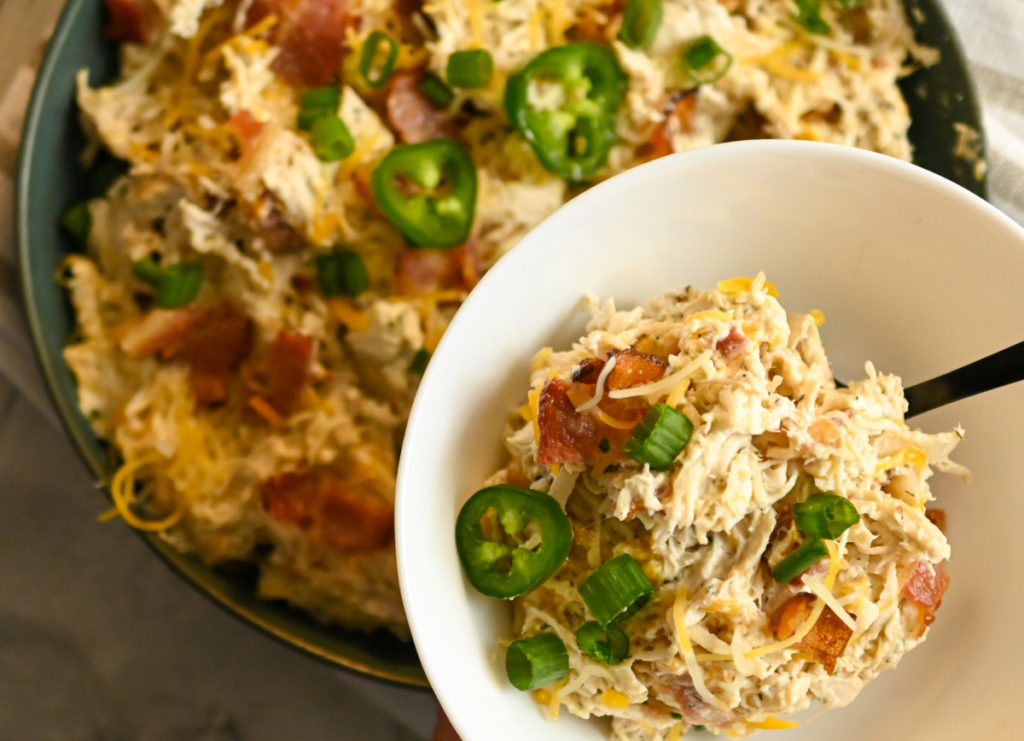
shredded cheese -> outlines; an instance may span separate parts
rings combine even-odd
[[[532,422],[535,440],[535,444],[539,445],[540,437],[539,414],[539,400],[542,389],[531,389],[528,393],[528,404],[530,415],[527,419]]]
[[[795,728],[801,726],[800,722],[779,718],[774,716],[770,716],[764,720],[757,722],[745,721],[746,725],[752,728],[764,730],[786,730]]]
[[[669,406],[676,407],[685,399],[685,395],[691,384],[690,379],[685,379],[668,395],[666,402]]]
[[[598,408],[596,411],[600,421],[609,426],[617,429],[628,430],[632,429],[637,425],[634,422],[620,419],[610,416],[602,410]]]
[[[717,286],[717,290],[728,295],[732,295],[752,291],[756,280],[745,277],[735,277],[718,282]],[[777,299],[779,295],[777,288],[771,283],[764,280],[762,285],[765,292],[770,296]]]
[[[614,369],[617,357],[613,355],[604,365],[598,377],[594,396],[587,401],[580,405],[575,407],[575,412],[582,412],[596,407],[602,399],[604,395],[604,389],[606,381],[610,373]]]
[[[549,716],[552,721],[558,720],[561,704],[561,700],[557,692],[567,683],[564,679],[559,682],[548,687],[539,689],[534,692],[534,697],[537,703],[548,707]]]
[[[921,449],[911,446],[902,449],[895,454],[883,460],[876,465],[875,470],[876,475],[880,474],[888,470],[903,466],[908,466],[920,471],[924,470],[927,464],[926,454]]]
[[[110,484],[110,491],[114,504],[122,518],[132,527],[142,531],[155,532],[168,529],[178,522],[184,513],[184,508],[175,497],[175,509],[164,517],[156,520],[143,519],[134,513],[133,506],[137,500],[135,474],[142,469],[164,460],[159,454],[153,452],[126,461],[115,474]]]
[[[706,310],[686,316],[684,321],[688,322],[712,320],[717,321],[730,322],[735,316],[730,312],[715,310]]]
[[[746,652],[743,658],[752,659],[786,649],[800,642],[811,630],[821,615],[826,605],[826,600],[816,594],[817,598],[809,615],[801,626],[788,638],[761,646]],[[823,583],[819,582],[825,591],[830,593],[835,583],[841,563],[841,554],[840,547],[830,540],[824,540],[825,545],[829,553],[830,567],[826,577]],[[733,654],[711,653],[703,653],[696,656],[696,661],[700,663],[734,661]],[[840,610],[849,617],[840,606]]]
[[[672,610],[673,622],[677,639],[677,645],[684,661],[695,689],[706,702],[719,709],[728,709],[728,705],[721,700],[708,689],[704,681],[704,673],[695,655],[685,622],[686,607],[686,589],[680,588],[677,593]]]
[[[681,369],[657,381],[624,389],[611,390],[607,395],[613,399],[619,399],[640,396],[651,396],[664,394],[673,390],[684,381],[692,379],[696,374],[712,356],[712,350],[706,350]]]
[[[856,631],[856,622],[852,616],[846,611],[831,592],[825,588],[821,581],[812,577],[805,577],[803,581],[805,586],[828,606],[837,617],[853,631]]]
[[[623,709],[629,706],[630,702],[629,698],[623,693],[614,689],[607,689],[602,693],[601,698],[602,703],[607,706],[616,709]]]

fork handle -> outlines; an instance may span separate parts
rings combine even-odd
[[[906,388],[905,395],[908,402],[907,417],[921,414],[943,405],[950,403],[1024,379],[1024,341],[987,356],[962,367]]]

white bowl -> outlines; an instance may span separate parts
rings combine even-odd
[[[823,310],[829,319],[822,331],[837,378],[860,377],[866,360],[912,384],[1017,342],[1024,326],[1024,231],[986,202],[926,171],[886,157],[853,149],[803,142],[760,141],[726,144],[659,160],[609,180],[576,198],[531,233],[481,281],[452,323],[426,371],[408,426],[399,471],[396,536],[402,592],[416,646],[431,684],[464,741],[578,741],[607,737],[600,724],[566,716],[552,723],[530,696],[508,685],[498,639],[509,636],[510,607],[474,592],[462,575],[452,536],[458,508],[502,462],[501,434],[509,411],[526,398],[529,357],[543,345],[565,346],[580,335],[586,318],[578,302],[585,293],[614,297],[621,307],[685,284],[711,289],[719,279],[763,271],[779,289],[783,306],[795,311]],[[954,457],[974,471],[970,487],[941,474],[932,480],[940,505],[948,512],[952,583],[927,641],[865,688],[851,706],[828,712],[785,735],[787,741],[887,739],[1019,739],[1024,722],[1024,707],[1015,694],[1022,676],[1019,623],[1024,611],[1024,499],[1019,447],[1024,438],[1024,384],[1017,384],[924,415],[913,422],[933,432],[961,423],[968,434]]]

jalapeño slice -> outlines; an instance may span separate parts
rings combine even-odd
[[[467,577],[472,585],[484,595],[499,598],[513,598],[533,589],[555,573],[568,557],[572,540],[572,531],[568,518],[557,501],[546,493],[507,485],[486,487],[475,493],[463,506],[457,518],[455,533],[457,552]]]

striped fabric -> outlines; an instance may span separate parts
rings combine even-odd
[[[991,198],[993,203],[1024,225],[1024,0],[943,0],[964,46],[983,105],[984,121],[989,147],[989,171]]]

